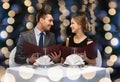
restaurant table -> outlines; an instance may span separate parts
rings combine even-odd
[[[111,82],[110,75],[107,69],[107,68],[98,67],[90,66],[81,66],[83,67],[75,66],[66,66],[62,65],[46,66],[32,66],[29,65],[25,66],[15,67],[7,68],[6,73],[4,78],[4,82]]]

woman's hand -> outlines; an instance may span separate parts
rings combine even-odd
[[[96,58],[92,59],[88,58],[86,54],[86,51],[84,51],[84,53],[82,57],[84,61],[86,61],[89,65],[93,65],[93,67],[96,63]]]

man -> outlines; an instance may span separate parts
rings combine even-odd
[[[42,10],[41,10],[37,13],[36,18],[36,20],[37,24],[35,28],[31,30],[26,32],[22,32],[19,37],[17,44],[17,50],[15,56],[15,62],[19,64],[33,64],[37,58],[36,57],[34,53],[29,57],[24,54],[23,51],[23,43],[26,42],[39,46],[39,40],[41,36],[40,33],[43,33],[43,39],[42,37],[43,41],[43,46],[41,47],[45,47],[50,46],[57,43],[56,42],[56,41],[54,33],[50,32],[50,30],[53,24],[53,18],[50,12]],[[55,51],[53,54],[52,52],[52,57],[50,58],[54,61],[57,61],[59,59],[60,55],[56,55]]]

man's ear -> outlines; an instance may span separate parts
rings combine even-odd
[[[42,18],[40,18],[38,22],[43,22],[44,19]]]

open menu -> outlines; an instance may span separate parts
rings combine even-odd
[[[60,50],[61,52],[61,54],[64,59],[69,55],[76,53],[84,53],[84,51],[85,51],[88,58],[92,59],[97,57],[97,48],[95,44],[93,43],[92,43],[81,48],[72,47],[68,47],[61,45],[63,44],[58,44],[54,45],[44,48],[42,48],[36,45],[30,44],[32,43],[25,42],[23,45],[23,52],[25,55],[29,55],[29,56],[34,53],[40,53],[40,57],[41,56],[45,55],[50,54],[53,52],[59,53]]]

